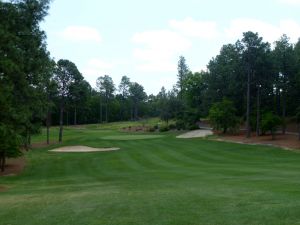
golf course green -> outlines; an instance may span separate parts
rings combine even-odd
[[[178,133],[150,134],[131,134],[119,132],[115,130],[103,130],[95,128],[78,129],[66,128],[64,138],[64,146],[78,145],[98,148],[107,147],[119,147],[120,151],[83,153],[60,153],[47,151],[62,145],[55,144],[44,148],[34,149],[25,154],[27,165],[21,175],[0,177],[0,186],[4,186],[8,190],[0,192],[0,225],[136,225],[245,225],[291,225],[300,223],[300,153],[272,147],[254,146],[220,142],[201,138],[191,139],[175,139]],[[45,140],[44,134],[34,137],[34,142],[40,142]],[[55,140],[58,131],[53,128],[51,139]]]
[[[160,138],[164,136],[162,135],[151,135],[147,134],[149,135],[116,135],[106,136],[102,137],[102,139],[107,140],[136,140],[149,139]]]

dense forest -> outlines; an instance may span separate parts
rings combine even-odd
[[[224,111],[231,109],[225,120],[231,123],[222,127],[226,130],[236,124],[245,124],[248,137],[251,131],[262,132],[261,123],[265,118],[280,118],[282,130],[285,133],[285,125],[288,118],[299,121],[300,91],[300,40],[296,43],[290,43],[289,39],[285,34],[275,43],[265,42],[259,34],[251,31],[245,32],[241,40],[225,45],[221,48],[220,53],[209,61],[206,71],[196,72],[191,72],[183,55],[179,57],[178,65],[177,82],[172,90],[166,90],[163,86],[157,95],[147,95],[142,85],[131,80],[128,74],[123,76],[119,83],[115,84],[110,76],[99,74],[96,88],[92,88],[73,62],[67,59],[60,59],[55,63],[47,49],[46,35],[39,25],[44,19],[50,4],[49,0],[16,0],[16,1],[0,1],[0,157],[0,164],[3,168],[5,157],[13,157],[18,155],[20,145],[29,148],[31,135],[40,132],[42,126],[46,126],[49,130],[50,125],[60,125],[61,129],[59,141],[62,141],[63,125],[73,125],[93,123],[100,123],[125,120],[136,120],[149,117],[159,117],[165,121],[174,120],[178,129],[193,129],[197,121],[203,118],[209,117],[218,121],[218,116]],[[230,121],[230,115],[236,119]]]

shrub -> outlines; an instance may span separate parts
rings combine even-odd
[[[169,127],[167,125],[164,125],[160,126],[159,130],[160,132],[164,132],[169,131]]]
[[[275,139],[275,135],[278,127],[282,124],[282,121],[280,117],[276,115],[275,115],[271,112],[267,112],[262,115],[262,120],[261,124],[263,133],[267,132],[265,131],[270,131],[272,135],[272,139],[274,140]]]
[[[222,129],[225,134],[229,128],[231,130],[237,129],[236,128],[238,124],[238,119],[235,115],[236,110],[232,102],[226,99],[223,99],[222,102],[218,102],[212,105],[212,106],[209,111],[209,116],[210,122],[212,125],[214,129],[218,130]]]
[[[155,132],[157,130],[153,127],[149,127],[148,130],[148,132]]]
[[[177,130],[184,130],[185,128],[185,124],[183,120],[177,120],[175,125]]]
[[[198,128],[200,127],[195,124],[191,124],[189,125],[188,125],[187,129],[190,130],[195,130],[200,129]]]
[[[173,130],[176,129],[176,125],[174,124],[169,124],[169,130]]]

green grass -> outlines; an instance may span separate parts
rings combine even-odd
[[[102,130],[97,128],[73,129],[65,129],[64,145],[85,145],[93,147],[102,147],[109,146],[120,147],[121,151],[89,153],[71,153],[63,154],[46,151],[58,145],[42,149],[35,149],[26,154],[28,164],[22,175],[10,177],[0,177],[0,184],[9,187],[8,191],[0,193],[0,225],[6,225],[94,225],[98,224],[113,225],[119,224],[126,225],[190,225],[194,224],[217,225],[272,225],[289,225],[300,224],[300,153],[275,148],[224,143],[203,139],[176,139],[172,133],[166,133],[162,138],[134,140],[106,140],[102,137],[109,136],[129,135],[115,130]],[[44,135],[33,137],[36,142],[44,140]],[[58,131],[54,129],[54,136]]]
[[[139,140],[148,139],[161,138],[165,136],[161,135],[144,135],[138,134],[140,135],[136,135],[130,134],[132,135],[117,135],[103,136],[102,139],[107,140]]]

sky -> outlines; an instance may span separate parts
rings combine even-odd
[[[41,25],[47,36],[48,49],[55,60],[67,59],[75,63],[82,74],[92,87],[96,87],[96,79],[100,76],[108,75],[112,77],[117,88],[123,75],[128,76],[132,82],[137,82],[143,86],[148,94],[157,94],[163,85],[169,91],[177,81],[177,63],[180,55],[184,56],[191,71],[196,72],[206,70],[206,66],[211,59],[217,55],[224,44],[234,43],[242,37],[243,32],[250,31],[257,32],[266,41],[273,43],[285,33],[290,39],[291,43],[296,43],[300,35],[300,0],[228,0],[224,1],[218,0],[136,0],[53,0],[50,6],[49,14]]]

